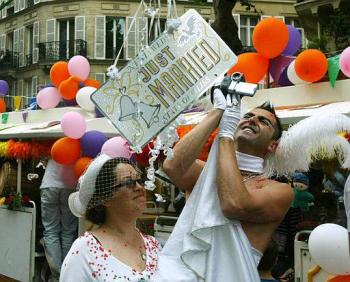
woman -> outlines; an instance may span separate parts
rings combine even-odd
[[[86,233],[74,242],[62,265],[60,281],[143,281],[149,281],[156,270],[158,254],[160,246],[154,237],[141,234],[135,227],[137,218],[141,215],[146,206],[146,195],[141,176],[134,164],[127,159],[121,158],[111,158],[106,155],[101,155],[93,161],[79,181],[80,190],[72,194],[69,199],[69,205],[72,212],[79,217],[83,217],[100,226],[97,230]]]

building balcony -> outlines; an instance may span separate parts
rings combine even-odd
[[[4,51],[0,51],[0,69],[7,69],[18,68],[19,64],[19,53],[8,50]]]
[[[83,40],[75,40],[73,41],[57,41],[40,43],[38,44],[39,52],[39,62],[42,63],[51,62],[61,60],[68,60],[72,57],[76,55],[81,55],[87,57],[87,42]]]
[[[31,66],[33,63],[33,54],[27,54],[26,56],[25,65],[27,66]]]
[[[319,10],[338,9],[340,6],[346,4],[344,3],[349,1],[347,0],[297,0],[295,5],[296,12],[300,15],[314,14],[314,15],[319,13]]]

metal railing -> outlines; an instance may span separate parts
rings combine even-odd
[[[19,64],[19,53],[8,50],[4,51],[0,51],[0,69],[3,68],[18,68]]]
[[[27,54],[26,57],[25,65],[27,66],[31,66],[33,63],[33,54]]]
[[[40,43],[38,44],[39,52],[39,62],[55,61],[60,60],[67,60],[76,55],[81,55],[87,57],[87,42],[83,40],[74,40],[72,41],[56,41]]]

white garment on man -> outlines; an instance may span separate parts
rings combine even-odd
[[[159,256],[159,269],[153,281],[183,281],[202,281],[215,282],[219,281],[248,282],[260,282],[257,266],[262,254],[253,248],[245,234],[239,221],[226,219],[221,211],[216,184],[216,172],[218,149],[218,140],[216,139],[213,145],[207,162],[185,206],[171,235]],[[263,159],[239,153],[237,157],[240,169],[257,173],[262,173]]]

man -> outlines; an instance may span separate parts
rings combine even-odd
[[[49,158],[40,188],[41,190],[41,206],[42,222],[44,229],[43,236],[45,255],[51,271],[51,276],[49,279],[50,282],[59,281],[59,277],[62,263],[77,235],[78,220],[71,212],[68,205],[68,197],[75,190],[64,182],[64,174],[67,172],[64,166],[57,163],[52,159]]]
[[[272,234],[285,215],[293,200],[293,192],[289,185],[262,177],[264,159],[269,153],[273,153],[278,144],[278,140],[281,135],[281,127],[273,108],[266,104],[246,113],[240,121],[240,107],[239,103],[232,107],[226,107],[226,99],[220,89],[215,89],[214,94],[214,106],[212,111],[208,113],[205,119],[200,123],[177,144],[174,149],[174,157],[165,161],[163,166],[164,170],[176,186],[190,194],[199,178],[206,164],[196,159],[213,130],[219,126],[218,139],[218,149],[216,163],[216,182],[218,198],[223,216],[230,219],[239,220],[245,234],[253,248],[262,253],[265,251],[271,239]],[[212,257],[211,262],[205,261],[205,268],[213,273],[208,274],[204,271],[197,271],[198,280],[213,281],[217,279],[224,279],[228,281],[254,281],[258,275],[245,278],[249,270],[239,278],[220,276],[216,273],[219,269],[211,269],[211,263],[216,263],[220,256],[213,257],[210,253],[216,249],[212,243],[209,248],[207,258]],[[188,268],[195,272],[184,259],[188,251],[185,245],[181,259]],[[221,231],[236,237],[240,234],[239,229],[236,233]],[[225,241],[228,237],[224,237],[214,242]],[[204,180],[200,178],[201,185],[206,185]],[[256,266],[259,260],[254,254]],[[217,227],[223,224],[213,224]],[[238,241],[245,239],[241,236]],[[195,204],[190,208],[195,209]],[[173,246],[173,241],[168,244]],[[239,164],[236,159],[240,159]],[[234,256],[239,254],[229,254]],[[162,257],[160,261],[162,266]]]

